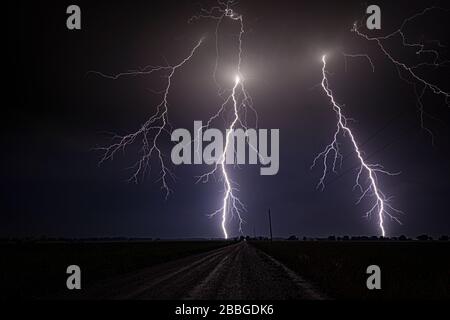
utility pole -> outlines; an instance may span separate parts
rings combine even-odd
[[[270,236],[270,240],[271,242],[273,238],[272,235],[272,227],[271,212],[269,208],[268,215],[269,222]]]

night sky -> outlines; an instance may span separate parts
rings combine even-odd
[[[221,181],[195,185],[195,177],[207,170],[206,166],[181,166],[173,168],[178,180],[170,186],[175,192],[165,201],[156,171],[137,184],[126,182],[131,173],[127,168],[137,160],[138,145],[99,167],[100,154],[93,148],[109,144],[111,138],[104,132],[129,133],[135,131],[153,112],[159,98],[151,90],[161,90],[164,79],[158,76],[129,77],[115,81],[88,74],[92,70],[112,74],[153,64],[175,63],[185,56],[200,37],[205,36],[204,44],[193,58],[174,78],[169,99],[171,122],[174,128],[192,129],[194,120],[207,120],[220,104],[212,78],[215,55],[213,20],[202,20],[188,25],[188,19],[214,2],[165,0],[156,1],[76,1],[82,11],[82,31],[66,30],[66,1],[22,2],[9,11],[7,65],[9,75],[3,78],[15,84],[7,90],[3,105],[0,237],[48,236],[53,237],[94,237],[113,236],[170,238],[221,237],[220,217],[209,218],[205,215],[220,207],[223,188]],[[378,235],[376,215],[369,221],[362,216],[369,206],[369,199],[355,206],[359,193],[353,190],[357,163],[345,139],[341,139],[344,157],[343,168],[327,177],[325,191],[315,190],[322,168],[309,169],[313,159],[329,143],[335,128],[335,116],[321,87],[321,54],[328,54],[329,84],[347,116],[357,120],[350,124],[369,162],[383,164],[389,171],[402,171],[400,176],[380,178],[380,186],[386,194],[394,196],[392,204],[403,212],[402,225],[386,221],[387,236],[429,234],[435,236],[450,233],[449,197],[450,193],[450,111],[443,98],[427,93],[424,97],[425,108],[431,117],[425,118],[426,126],[434,132],[434,146],[427,132],[421,129],[413,87],[399,79],[396,69],[374,44],[362,40],[350,31],[353,22],[363,16],[368,3],[357,1],[241,1],[234,9],[243,15],[246,28],[242,70],[259,116],[259,127],[280,129],[280,170],[276,176],[259,176],[259,166],[230,167],[230,175],[240,186],[240,197],[247,207],[244,234],[268,235],[267,210],[271,208],[274,236]],[[371,35],[389,34],[405,19],[437,1],[377,1],[382,11],[382,31],[362,30]],[[449,12],[436,11],[410,24],[405,30],[410,40],[440,40],[448,46]],[[222,32],[223,65],[219,70],[219,79],[232,85],[233,79],[226,79],[235,64],[237,24],[225,23]],[[440,69],[428,69],[420,74],[450,92],[448,66]],[[392,41],[387,44],[396,56],[412,63],[418,58]],[[341,51],[349,53],[369,53],[375,65],[375,73],[365,59],[348,59],[347,71]],[[229,226],[231,236],[238,235],[235,219]],[[449,48],[441,48],[442,58],[450,59]],[[167,135],[165,150],[171,151]]]

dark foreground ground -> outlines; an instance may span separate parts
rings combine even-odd
[[[340,299],[450,299],[450,242],[446,241],[361,241],[274,241],[273,243],[267,242],[254,242],[255,246],[271,255],[292,269],[316,284],[329,296]],[[369,265],[378,265],[381,270],[381,290],[367,290],[366,283],[367,277],[366,270]]]
[[[364,299],[450,298],[450,242],[390,242],[386,241],[370,242],[338,241],[243,241],[239,242],[201,241],[154,242],[80,243],[49,243],[1,244],[0,279],[1,297],[84,299],[253,299],[265,300],[343,298]],[[80,265],[82,272],[82,291],[66,290],[66,267],[72,264]],[[381,268],[382,290],[368,290],[366,286],[366,267],[374,263]]]
[[[4,243],[0,244],[0,297],[17,298],[40,298],[51,296],[61,291],[66,293],[66,268],[70,265],[80,265],[82,272],[82,287],[87,287],[99,281],[158,264],[226,246],[230,242],[218,241],[141,241],[101,242],[97,241],[89,242],[76,242],[42,242]]]

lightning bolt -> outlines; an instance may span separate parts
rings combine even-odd
[[[383,238],[386,234],[384,223],[385,215],[400,223],[400,220],[394,215],[402,212],[394,208],[389,204],[391,197],[386,197],[380,189],[377,174],[380,173],[392,176],[400,173],[391,173],[383,169],[383,166],[376,164],[371,164],[367,163],[352,131],[348,125],[348,120],[343,113],[342,108],[335,100],[332,90],[329,87],[326,68],[326,56],[322,55],[322,77],[321,86],[330,101],[337,118],[336,129],[331,143],[320,153],[316,156],[311,167],[314,168],[319,160],[323,159],[323,173],[317,186],[323,190],[325,186],[325,180],[328,170],[328,160],[332,156],[332,171],[336,173],[336,168],[338,160],[342,161],[342,156],[339,149],[338,141],[339,137],[348,135],[349,139],[354,150],[360,165],[357,173],[355,185],[362,193],[356,203],[358,204],[367,196],[374,196],[374,202],[370,210],[365,213],[367,219],[376,211],[378,218],[378,225]],[[362,177],[365,173],[367,177],[367,183],[362,183]]]
[[[196,143],[196,151],[200,154],[201,131],[210,127],[214,121],[226,112],[228,105],[232,104],[233,112],[233,118],[226,128],[226,136],[225,147],[212,170],[200,176],[197,181],[208,182],[211,176],[219,172],[224,183],[224,193],[222,205],[219,209],[208,215],[212,217],[221,213],[222,217],[221,227],[225,238],[229,236],[227,230],[227,218],[237,216],[239,223],[239,230],[242,234],[242,225],[244,221],[241,214],[246,208],[237,195],[238,189],[236,183],[232,181],[227,170],[226,159],[227,150],[232,142],[232,132],[238,125],[247,130],[247,116],[248,110],[253,111],[257,127],[257,114],[254,108],[252,99],[245,87],[241,72],[242,56],[242,46],[244,31],[243,17],[232,9],[237,1],[230,1],[224,2],[219,0],[217,5],[208,10],[202,9],[200,14],[189,19],[189,23],[202,18],[213,19],[217,21],[215,29],[215,40],[216,58],[213,73],[213,78],[218,90],[219,97],[226,97],[217,112],[209,118],[205,125],[200,128],[192,142]],[[159,145],[163,133],[171,134],[172,128],[169,121],[169,113],[168,100],[173,78],[177,71],[190,61],[204,40],[202,37],[191,50],[188,56],[175,65],[147,66],[140,70],[133,70],[113,75],[109,75],[96,71],[89,72],[111,80],[116,80],[123,77],[138,76],[146,76],[156,73],[163,73],[167,80],[162,94],[161,102],[156,106],[156,110],[142,126],[136,132],[125,135],[113,135],[113,143],[107,146],[96,149],[104,152],[99,164],[108,160],[112,160],[118,151],[123,151],[141,139],[141,155],[137,161],[131,168],[133,172],[130,181],[138,182],[139,176],[143,176],[151,170],[150,161],[155,158],[160,168],[160,174],[159,181],[167,199],[172,191],[169,187],[168,178],[175,178],[165,161],[163,152]],[[222,87],[217,78],[217,74],[220,60],[219,51],[219,30],[224,19],[230,19],[239,23],[238,49],[235,81],[233,86],[230,90]],[[247,138],[248,145],[256,151],[256,147],[251,145]],[[263,159],[261,155],[257,152],[259,158]]]
[[[229,205],[232,204],[234,209],[236,210],[236,201],[240,200],[234,196],[232,187],[230,179],[226,170],[225,159],[226,151],[228,148],[230,141],[230,136],[235,126],[237,121],[239,120],[239,116],[237,108],[236,89],[240,82],[240,77],[236,75],[235,84],[232,91],[232,95],[234,110],[234,118],[226,134],[226,141],[223,153],[219,162],[221,167],[226,189],[225,194],[223,201],[222,216],[222,222],[221,224],[225,239],[227,239],[228,235],[226,227],[226,219]],[[242,219],[237,209],[240,224],[242,224]],[[240,228],[241,231],[241,225]]]
[[[415,14],[410,17],[406,18],[398,28],[388,35],[376,37],[371,37],[360,31],[360,23],[355,22],[351,31],[360,37],[368,41],[376,43],[383,54],[395,65],[400,79],[413,86],[416,98],[416,102],[420,116],[420,120],[421,128],[427,131],[430,135],[433,142],[433,134],[431,130],[425,127],[424,122],[424,116],[433,117],[425,112],[422,99],[427,91],[439,96],[443,97],[446,105],[450,107],[450,93],[442,88],[438,85],[426,80],[420,73],[421,68],[427,67],[438,68],[447,66],[450,61],[441,59],[439,50],[430,48],[425,42],[410,42],[405,35],[405,28],[408,24],[416,19],[421,17],[432,11],[439,10],[448,12],[450,10],[434,6],[423,9],[421,12]],[[409,65],[392,54],[384,43],[389,40],[393,39],[396,37],[400,37],[402,48],[415,50],[415,54],[422,59],[419,63]],[[433,43],[439,48],[444,47],[440,41],[434,40],[427,43]],[[368,55],[363,55],[368,58],[373,68],[374,68],[372,61]]]
[[[217,71],[219,64],[219,49],[218,42],[220,26],[224,19],[228,18],[239,23],[240,28],[238,38],[238,53],[235,80],[234,85],[216,113],[208,119],[207,123],[198,130],[197,137],[197,152],[199,152],[200,136],[202,130],[210,127],[213,121],[225,112],[227,106],[232,102],[233,110],[233,118],[226,130],[225,146],[217,162],[212,170],[198,177],[197,182],[207,183],[210,177],[220,171],[224,185],[224,193],[221,207],[208,216],[212,217],[219,214],[221,215],[221,226],[225,240],[229,237],[227,229],[227,217],[237,217],[239,224],[239,232],[242,233],[242,225],[244,221],[242,217],[242,212],[247,210],[244,205],[237,195],[238,189],[236,183],[231,180],[225,161],[228,148],[232,142],[232,132],[238,125],[247,130],[247,112],[249,109],[253,111],[255,116],[256,126],[258,121],[257,114],[253,106],[252,99],[245,87],[245,82],[241,74],[242,54],[242,44],[245,31],[244,27],[243,16],[233,11],[232,7],[236,1],[229,1],[226,3],[219,1],[217,6],[209,10],[202,9],[202,14],[191,18],[191,21],[202,18],[207,18],[217,20],[215,31],[216,45],[216,57],[213,75],[213,79],[217,86],[219,95],[222,95],[230,90],[223,88],[217,79]],[[262,158],[258,151],[247,139],[246,141],[250,148],[256,151],[259,157]],[[240,117],[242,112],[245,118]]]
[[[123,136],[115,134],[113,137],[113,143],[105,147],[96,148],[104,153],[99,164],[108,160],[112,160],[118,151],[123,151],[128,147],[132,145],[140,138],[142,146],[140,151],[142,155],[132,167],[133,173],[129,180],[137,183],[139,176],[143,176],[151,171],[150,160],[155,156],[160,168],[160,173],[161,189],[164,191],[166,199],[172,191],[169,187],[168,180],[169,177],[174,178],[173,174],[166,163],[163,152],[159,146],[159,141],[163,133],[171,134],[171,126],[169,120],[169,111],[168,104],[169,94],[175,73],[189,61],[201,45],[204,39],[202,37],[191,50],[189,54],[177,64],[173,65],[155,66],[147,66],[140,70],[134,70],[113,75],[109,75],[96,71],[89,72],[109,79],[116,80],[123,77],[132,76],[147,76],[157,72],[165,72],[166,84],[164,90],[161,92],[162,96],[161,102],[156,106],[156,110],[138,130],[132,133]]]

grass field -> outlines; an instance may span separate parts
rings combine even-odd
[[[0,244],[1,259],[0,264],[0,282],[1,286],[0,297],[17,298],[41,298],[65,290],[67,277],[66,270],[67,266],[74,264],[80,266],[82,271],[82,285],[84,286],[103,279],[160,263],[225,246],[231,242],[217,241],[160,241],[146,242],[127,241],[123,242],[67,242],[57,243],[53,242],[43,243],[6,243]]]
[[[251,243],[274,257],[296,272],[314,283],[332,298],[343,299],[408,299],[412,298],[435,299],[450,299],[450,242],[438,242],[398,241],[394,242],[382,241],[371,242],[335,241],[275,241],[271,243],[267,241],[256,241]],[[381,290],[368,290],[366,286],[367,275],[366,267],[373,264],[378,265],[381,269]]]

